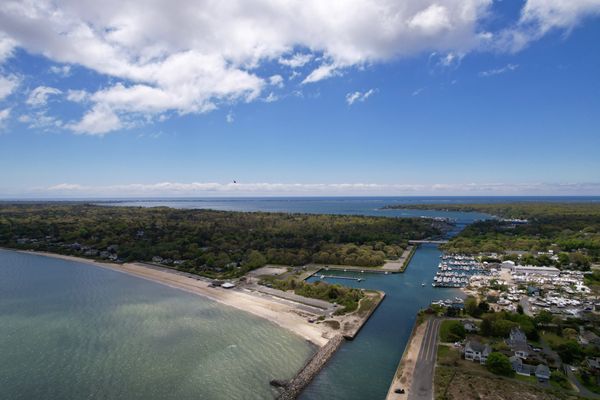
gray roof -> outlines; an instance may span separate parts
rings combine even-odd
[[[541,377],[550,377],[550,371],[548,366],[544,364],[539,364],[536,368],[535,372],[536,376]]]
[[[479,342],[474,340],[471,340],[467,342],[465,346],[465,350],[469,349],[473,351],[483,353],[487,353],[491,352],[491,347],[487,344],[483,344]]]

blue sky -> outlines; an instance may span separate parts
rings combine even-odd
[[[322,3],[283,1],[277,6],[256,0],[231,3],[226,10],[202,1],[183,1],[190,10],[203,9],[199,14],[170,11],[167,3],[156,2],[146,11],[138,1],[110,2],[101,10],[93,2],[9,3],[0,14],[0,197],[64,197],[284,195],[474,195],[565,194],[600,195],[600,53],[598,49],[600,1],[563,2],[559,1],[493,2],[487,0],[331,2],[331,6]],[[139,16],[128,18],[130,11],[139,9]]]

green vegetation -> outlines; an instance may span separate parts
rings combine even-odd
[[[495,374],[505,376],[513,376],[514,372],[508,358],[501,353],[497,352],[491,352],[486,361],[486,366],[489,371]]]
[[[558,370],[554,371],[552,371],[551,374],[550,380],[551,384],[555,385],[563,389],[570,390],[572,390],[572,387],[566,375]]]
[[[440,330],[440,338],[442,342],[455,342],[463,340],[466,336],[466,332],[464,326],[460,321],[454,320],[445,320],[441,323]]]
[[[355,311],[358,307],[359,302],[365,295],[361,289],[351,288],[336,284],[329,284],[322,281],[318,281],[310,283],[299,281],[291,277],[284,280],[275,279],[267,281],[274,288],[285,291],[293,290],[295,294],[305,297],[323,300],[342,306],[336,312],[336,314],[345,314],[349,312]]]
[[[353,265],[369,267],[382,265],[387,258],[399,258],[409,239],[423,238],[440,233],[430,222],[419,219],[297,214],[227,212],[207,210],[180,210],[167,208],[111,207],[82,204],[47,203],[39,204],[0,204],[0,246],[45,251],[118,261],[151,261],[154,257],[158,262],[186,271],[211,277],[236,277],[267,263],[290,265],[303,265],[309,262]]]
[[[572,268],[588,269],[591,262],[600,261],[600,203],[556,203],[552,202],[536,203],[523,202],[519,203],[489,204],[419,205],[401,206],[401,208],[434,209],[441,209],[453,211],[474,211],[496,215],[508,219],[526,219],[528,223],[517,223],[500,219],[494,220],[480,221],[470,225],[443,247],[446,251],[458,253],[502,253],[509,250],[517,250],[535,253],[552,249],[559,258],[556,263],[547,255],[526,254],[522,260],[523,264],[568,266]],[[503,259],[511,259],[511,256],[504,256]]]

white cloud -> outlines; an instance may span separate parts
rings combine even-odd
[[[66,97],[68,101],[79,103],[85,101],[89,99],[90,95],[87,91],[83,90],[68,90],[67,95]]]
[[[55,130],[63,126],[63,121],[56,117],[48,115],[46,110],[42,110],[29,114],[20,115],[18,119],[21,123],[27,124],[29,129],[39,129],[47,131]]]
[[[295,53],[292,57],[286,58],[280,57],[277,61],[281,64],[289,67],[293,69],[302,67],[312,60],[315,57],[311,54],[307,53]]]
[[[253,195],[257,196],[264,195],[552,195],[575,195],[579,194],[598,195],[600,191],[600,183],[524,183],[520,184],[500,183],[453,183],[419,184],[379,183],[270,183],[266,182],[244,183],[194,182],[190,183],[168,182],[143,184],[128,184],[101,186],[92,186],[69,183],[63,183],[44,188],[33,189],[29,191],[37,195],[64,196],[104,196],[108,197],[121,196],[136,196],[143,197],[170,196],[229,195],[233,196]]]
[[[14,51],[15,44],[14,40],[11,39],[5,36],[0,31],[0,64],[1,64],[8,58],[13,54],[13,49]]]
[[[279,99],[277,95],[276,95],[272,92],[270,92],[268,96],[264,99],[265,102],[270,103],[277,101]]]
[[[101,136],[109,132],[122,128],[123,124],[119,117],[109,108],[102,105],[97,105],[87,112],[79,122],[67,124],[66,127],[76,133],[81,134],[97,135]]]
[[[9,118],[11,112],[11,108],[8,108],[0,110],[0,126],[2,126],[5,121]]]
[[[31,91],[25,103],[32,106],[42,106],[46,104],[50,95],[57,95],[62,93],[62,91],[56,88],[44,86],[39,86]]]
[[[516,70],[519,66],[516,64],[508,64],[504,66],[504,67],[482,71],[478,74],[481,77],[489,77],[493,76]]]
[[[363,102],[371,96],[376,92],[376,89],[371,89],[365,92],[363,92],[357,91],[346,94],[346,101],[348,105],[352,105],[356,102]]]
[[[410,94],[413,96],[417,96],[421,94],[425,89],[426,88],[419,88],[415,90]]]
[[[14,90],[19,84],[21,80],[17,76],[13,75],[9,75],[7,76],[0,76],[0,101],[3,100],[11,94],[12,94]]]
[[[53,73],[64,77],[68,77],[71,73],[71,66],[69,65],[63,65],[61,66],[51,66],[49,70]]]
[[[449,16],[447,7],[437,4],[433,4],[415,15],[409,20],[408,25],[411,28],[420,30],[429,35],[434,35],[451,28],[450,16]]]
[[[4,0],[0,9],[0,62],[10,56],[16,46],[41,55],[60,65],[78,65],[110,78],[109,83],[90,95],[88,109],[81,120],[69,125],[80,129],[91,128],[90,134],[99,131],[86,122],[100,110],[111,117],[112,124],[102,124],[104,128],[119,129],[125,126],[115,121],[130,118],[145,121],[152,115],[202,113],[223,106],[262,99],[262,93],[270,82],[268,76],[261,76],[261,66],[275,62],[292,69],[304,67],[313,61],[318,62],[302,83],[311,83],[336,76],[349,69],[425,52],[443,54],[442,64],[455,65],[462,56],[491,43],[510,43],[515,48],[555,28],[570,29],[587,16],[598,12],[600,0],[527,0],[519,22],[514,28],[498,33],[484,32],[482,22],[490,12],[493,0],[358,0],[334,1],[312,0],[231,0],[227,1],[179,0],[175,8],[171,1],[117,0],[40,0],[34,1]]]
[[[283,88],[284,84],[283,82],[284,80],[282,76],[280,75],[274,75],[269,78],[269,82],[270,84],[279,88]]]
[[[226,116],[226,122],[230,124],[234,122],[234,115],[232,111],[229,111]]]
[[[496,39],[495,44],[501,48],[512,51],[518,51],[524,48],[531,42],[539,39],[549,32],[555,30],[563,30],[568,33],[583,21],[584,18],[600,15],[600,0],[573,0],[569,1],[561,0],[527,0],[521,11],[520,17],[516,25],[501,32]]]
[[[302,82],[302,84],[310,83],[314,83],[324,79],[340,75],[341,73],[336,65],[332,64],[323,64],[312,71]]]

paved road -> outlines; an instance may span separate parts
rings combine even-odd
[[[431,319],[428,322],[422,344],[418,355],[413,377],[413,381],[408,396],[408,400],[429,400],[433,399],[433,383],[434,371],[437,354],[437,340],[439,328],[442,320],[436,319]]]
[[[584,386],[579,382],[574,373],[571,369],[570,365],[565,364],[564,369],[571,383],[575,385],[580,395],[586,398],[595,399],[600,399],[600,395],[598,395],[590,391]]]

